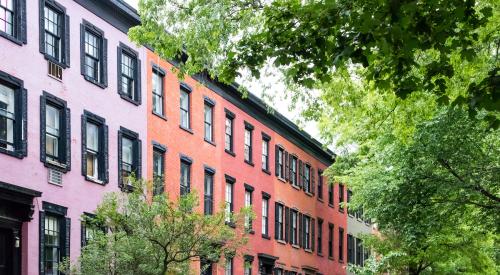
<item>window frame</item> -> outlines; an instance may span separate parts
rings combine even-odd
[[[0,85],[4,86],[13,90],[14,94],[14,111],[13,134],[12,150],[0,147],[0,153],[12,156],[21,159],[27,156],[27,137],[28,133],[27,128],[28,121],[27,120],[27,91],[24,87],[24,82],[17,78],[2,71],[0,71]],[[3,142],[1,143],[7,144],[7,142]]]
[[[262,133],[262,141],[261,145],[262,147],[261,154],[261,158],[262,166],[261,164],[262,171],[268,174],[270,174],[270,163],[269,165],[270,157],[270,143],[271,137],[263,132]],[[267,148],[267,150],[264,154],[264,148]],[[266,144],[266,147],[264,147],[264,144]]]
[[[244,121],[244,126],[245,124],[244,131],[244,159],[245,163],[250,164],[248,165],[254,166],[253,159],[253,134],[254,126],[248,122]],[[249,136],[249,144],[247,144],[247,133]],[[247,153],[247,148],[248,150],[248,156]]]
[[[297,156],[293,154],[290,156],[292,156],[290,164],[291,169],[290,170],[291,172],[290,179],[292,186],[299,188],[300,188],[299,186],[298,173],[299,175],[298,167],[299,161]]]
[[[214,138],[214,122],[215,106],[215,102],[209,98],[208,97],[204,97],[204,140],[209,143],[214,144],[215,139]],[[211,113],[209,122],[207,122],[206,117],[206,113],[208,107]],[[210,137],[207,137],[207,124],[210,130]]]
[[[304,192],[309,193],[307,194],[312,194],[312,176],[311,178],[312,169],[311,165],[308,163],[304,163],[303,180],[303,186]]]
[[[122,148],[123,150],[122,143],[122,139],[127,138],[133,142],[133,154],[132,173],[135,173],[136,178],[141,178],[142,174],[142,143],[139,137],[139,134],[124,127],[120,126],[120,128],[118,131],[118,185],[122,190],[129,191],[133,190],[133,186],[127,184],[123,184],[122,167],[122,161],[123,155]]]
[[[70,110],[67,106],[67,102],[45,91],[44,91],[40,98],[40,153],[41,151],[40,158],[41,162],[44,163],[45,167],[52,168],[65,173],[71,170],[71,119]],[[54,108],[59,109],[60,113],[59,123],[60,127],[59,131],[60,135],[58,143],[58,153],[59,151],[58,161],[52,161],[47,158],[46,145],[47,140],[46,139],[47,130],[46,125],[46,114],[47,104]]]
[[[331,259],[335,258],[334,257],[334,252],[333,248],[334,244],[334,224],[330,223],[328,225],[328,257]]]
[[[108,127],[104,118],[97,115],[89,111],[85,110],[81,117],[81,130],[82,146],[81,144],[82,174],[86,180],[103,185],[109,183],[109,171],[108,136]],[[87,123],[95,124],[98,128],[98,138],[100,155],[98,159],[98,178],[89,177],[87,174]]]
[[[276,175],[278,178],[284,181],[285,179],[285,149],[280,145],[274,145],[276,146],[275,150],[275,154],[276,162],[275,160],[276,170],[275,168]]]
[[[163,194],[165,191],[165,154],[167,151],[166,146],[163,145],[157,142],[152,141],[153,153],[153,179],[152,192],[153,196]],[[160,160],[160,168],[161,174],[162,175],[158,176],[154,168],[155,166],[155,154],[159,154]],[[159,187],[158,185],[159,183],[163,184]]]
[[[224,128],[224,146],[225,152],[233,156],[235,156],[234,149],[234,126],[235,114],[232,112],[226,109],[224,109],[225,113]],[[228,120],[230,123],[230,133],[227,132],[227,124]],[[230,148],[226,148],[228,143]]]
[[[253,194],[254,188],[250,185],[245,183],[244,185],[245,189],[244,198],[244,206],[253,209]],[[245,215],[245,227],[248,232],[252,234],[254,233],[253,226],[253,220],[250,215]],[[249,194],[249,200],[247,200],[247,194]],[[247,220],[248,218],[248,222]]]
[[[179,126],[180,128],[192,133],[192,126],[191,119],[192,121],[191,114],[191,101],[192,101],[191,97],[191,93],[192,89],[190,87],[183,83],[181,83],[179,91],[179,96],[180,94],[179,101],[179,112],[180,110],[179,117]],[[187,95],[187,110],[184,110],[182,106],[182,97],[183,93]],[[182,124],[183,111],[187,114],[187,126]]]
[[[233,275],[234,273],[234,264],[232,256],[231,258],[227,258],[226,261],[224,269],[224,275]],[[229,273],[228,272],[228,267],[230,268]]]
[[[204,215],[212,215],[213,213],[214,193],[214,181],[215,169],[205,166],[204,173]],[[211,178],[209,179],[211,179],[209,186],[210,186],[210,191],[211,189],[210,195],[207,195],[207,179]]]
[[[261,229],[262,237],[266,239],[270,239],[269,232],[269,208],[270,204],[269,204],[271,196],[268,194],[262,191],[261,217]],[[264,209],[264,205],[265,207],[265,212]]]
[[[181,154],[180,159],[180,173],[179,192],[180,196],[183,196],[189,194],[191,189],[192,168],[192,164],[193,162],[191,158]],[[183,167],[187,169],[187,177],[185,185],[182,180],[183,168]]]
[[[104,89],[108,86],[107,65],[107,40],[104,35],[104,31],[103,31],[94,25],[84,19],[80,25],[80,60],[81,74],[84,79]],[[86,74],[86,56],[87,58],[85,36],[87,32],[94,36],[98,39],[99,47],[98,80]]]
[[[165,87],[165,81],[166,71],[159,66],[155,64],[152,65],[151,76],[152,76],[151,80],[152,106],[152,113],[157,116],[164,119],[166,118],[165,111],[165,91],[164,93]],[[154,80],[155,75],[157,75],[160,80],[161,86],[160,93],[155,92],[155,88],[153,78]],[[155,108],[155,96],[158,97],[161,103],[160,105],[161,107],[161,112],[158,112]]]
[[[141,105],[142,101],[141,88],[141,63],[138,52],[121,42],[120,42],[117,48],[117,91],[121,98],[137,106]],[[123,91],[122,80],[123,73],[122,72],[122,59],[123,55],[126,55],[133,60],[134,67],[133,78],[134,83],[133,87],[134,89],[134,93],[132,97],[125,91]],[[128,78],[130,76],[124,76]]]
[[[70,21],[69,17],[66,13],[66,8],[57,2],[53,0],[39,0],[39,26],[45,26],[45,7],[49,8],[60,15],[61,22],[60,53],[60,60],[54,57],[47,53],[45,48],[46,42],[45,35],[46,31],[45,27],[39,27],[39,51],[43,54],[45,59],[56,64],[60,66],[64,69],[70,67]]]
[[[277,202],[275,204],[275,239],[279,240],[280,241],[285,241],[285,206],[283,203]]]
[[[297,209],[290,209],[291,216],[290,220],[291,226],[290,231],[291,229],[290,239],[290,243],[294,246],[298,246],[299,244],[299,213]],[[294,215],[295,217],[295,222],[294,219]]]
[[[318,193],[317,196],[318,200],[323,201],[323,184],[324,186],[323,177],[323,171],[320,169],[318,169],[318,176],[317,193]]]
[[[312,218],[306,214],[303,214],[303,232],[304,236],[303,243],[304,250],[311,250],[312,246],[311,248],[312,241],[311,238],[312,233],[311,231],[312,223],[311,225]]]
[[[339,192],[338,190],[339,204],[339,212],[344,212],[344,207],[343,205],[344,201],[344,193],[345,189],[343,184],[339,183],[338,186]]]
[[[26,21],[27,21],[26,14],[26,0],[13,0],[13,4],[14,6],[12,12],[12,16],[13,20],[12,24],[13,26],[12,28],[13,34],[10,34],[4,31],[0,31],[0,36],[20,46],[27,43],[27,35],[26,30],[27,32]],[[0,9],[8,9],[5,7],[1,7],[0,5]]]
[[[232,216],[234,212],[234,185],[236,181],[235,178],[232,177],[226,174],[225,177],[225,181],[224,198],[225,206],[224,210],[226,215],[225,216],[225,223],[231,227],[235,227],[235,225],[233,221]],[[228,189],[230,191],[230,195],[228,198]]]
[[[323,243],[322,245],[323,237],[323,219],[319,218],[317,218],[317,251],[318,255],[322,255],[323,253]]]
[[[43,201],[42,204],[42,211],[39,212],[40,220],[39,226],[40,230],[39,243],[40,254],[39,261],[39,273],[42,275],[46,274],[46,265],[45,256],[47,252],[46,248],[51,247],[46,245],[45,230],[45,223],[48,217],[51,217],[57,220],[58,224],[59,236],[59,258],[57,262],[59,265],[64,258],[70,256],[70,243],[71,223],[71,219],[67,217],[67,208],[63,206],[58,205]]]
[[[341,227],[339,227],[339,232],[338,230],[339,236],[339,247],[338,245],[339,251],[339,262],[344,262],[344,229]]]

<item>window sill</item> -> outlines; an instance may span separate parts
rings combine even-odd
[[[291,246],[296,249],[300,249],[300,246],[296,244],[292,244]]]
[[[307,196],[311,197],[313,197],[315,196],[311,193],[306,191],[304,192]]]
[[[333,257],[329,256],[328,259],[333,261],[335,259]]]
[[[58,60],[57,60],[53,57],[44,52],[43,51],[44,58],[47,60],[60,66],[64,69],[68,68],[70,67],[66,64]]]
[[[184,126],[179,125],[179,128],[191,134],[194,134],[193,130],[188,128],[182,127]]]
[[[64,186],[62,184],[58,184],[50,182],[47,182],[50,184],[54,186],[56,186],[61,188]]]
[[[343,260],[339,260],[339,263],[344,263],[344,261]]]
[[[106,182],[96,179],[91,177],[85,176],[85,180],[93,183],[98,184],[103,186],[106,185]]]
[[[245,163],[253,167],[255,166],[254,163],[246,160],[244,160]]]
[[[304,249],[305,252],[312,254],[312,250],[310,249]]]
[[[4,32],[0,31],[0,36],[20,46],[27,43],[24,43],[20,40],[15,37],[12,36]]]
[[[234,222],[227,222],[226,220],[225,224],[230,227],[232,228],[236,228],[236,226]]]
[[[262,169],[262,172],[267,173],[265,174],[271,175],[271,172],[268,170]]]
[[[120,97],[126,101],[133,104],[137,106],[141,105],[141,103],[133,99],[132,99],[126,95],[125,94],[121,94],[120,92]]]
[[[278,238],[277,242],[283,245],[286,245],[286,242],[283,240],[279,240]]]
[[[262,238],[269,240],[270,240],[270,236],[266,235],[267,234],[262,234]]]
[[[300,187],[296,185],[292,184],[292,187],[297,190],[300,191]]]
[[[344,213],[344,210],[341,208],[339,208],[339,212]]]
[[[324,257],[323,254],[318,252],[317,255],[320,257]]]
[[[237,155],[233,152],[226,149],[225,148],[225,152],[234,157]]]
[[[156,116],[165,121],[168,121],[167,117],[154,111],[152,111],[152,114]]]
[[[68,170],[68,166],[67,165],[52,161],[48,160],[45,160],[44,162],[44,166],[48,168],[57,170],[61,172],[66,173],[66,172],[70,170]]]
[[[249,234],[250,234],[254,235],[255,233],[256,232],[252,229],[251,229],[246,232]]]
[[[278,180],[284,182],[282,183],[286,183],[286,180],[284,178],[278,177]]]
[[[11,156],[21,159],[24,158],[25,155],[21,152],[15,150],[13,151],[2,148],[0,148],[0,153],[1,153]]]
[[[334,208],[334,205],[330,203],[328,203],[328,205],[329,207]]]
[[[215,142],[211,141],[207,139],[204,139],[204,141],[216,147],[216,146]]]
[[[318,196],[317,199],[319,202],[324,203],[324,200]]]
[[[84,74],[82,74],[82,75],[86,81],[87,81],[103,89],[107,88],[107,85],[106,85],[95,80],[91,78]]]
[[[120,187],[121,191],[126,192],[132,192],[134,189],[135,188],[131,185],[124,185],[120,183],[119,185],[119,189]]]

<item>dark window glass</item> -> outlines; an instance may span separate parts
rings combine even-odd
[[[153,151],[153,195],[163,194],[164,190],[164,152],[161,151],[154,148]]]
[[[310,217],[304,215],[304,248],[307,249],[311,249],[311,221]]]
[[[204,187],[204,214],[207,215],[212,215],[213,213],[213,182],[214,178],[212,173],[205,172]]]
[[[136,99],[135,83],[136,79],[135,78],[136,62],[135,58],[126,53],[122,52],[121,61],[121,85],[122,85],[121,89],[124,94],[131,99]]]
[[[292,215],[291,222],[292,230],[291,239],[291,243],[295,245],[298,245],[298,212],[294,210],[291,211]]]
[[[317,242],[317,250],[320,255],[323,251],[322,250],[322,241],[323,225],[323,221],[319,219],[318,220]]]
[[[279,148],[278,151],[278,177],[284,179],[284,150],[283,148]]]
[[[89,31],[85,31],[84,38],[85,39],[84,44],[85,53],[84,62],[85,69],[84,72],[86,76],[92,79],[97,82],[101,82],[101,66],[102,38]]]
[[[344,230],[343,228],[339,228],[339,261],[343,261],[344,259],[343,255],[344,249]]]
[[[338,193],[339,199],[339,210],[342,211],[343,211],[344,207],[343,205],[344,201],[344,186],[343,184],[339,184],[339,195]]]
[[[213,106],[209,105],[210,104],[205,104],[204,107],[204,128],[205,140],[212,141],[213,143]]]
[[[292,157],[291,166],[291,179],[292,185],[297,186],[298,186],[297,173],[297,166],[298,162],[296,157],[294,156]]]
[[[354,239],[352,235],[348,234],[347,237],[347,251],[348,263],[354,264],[355,263],[354,252]]]
[[[354,210],[353,212],[352,207],[349,206],[350,200],[351,202],[352,191],[348,189],[347,192],[347,211],[350,216],[353,216],[354,214]]]
[[[363,246],[362,241],[361,239],[355,238],[356,244],[355,248],[356,250],[355,255],[356,265],[363,266]]]
[[[190,191],[190,172],[191,167],[190,163],[186,162],[181,160],[181,167],[180,174],[181,172],[180,183],[180,194],[183,195],[188,194]]]
[[[333,206],[334,204],[334,185],[332,184],[328,184],[328,203]]]
[[[252,130],[246,128],[244,134],[244,157],[245,161],[251,163],[252,161]]]
[[[185,128],[186,129],[190,129],[190,102],[189,93],[181,88],[180,95],[180,123],[181,127]]]
[[[262,234],[266,236],[268,236],[268,219],[269,203],[269,199],[265,198],[263,198],[262,201]]]
[[[304,171],[304,190],[309,193],[312,193],[311,186],[311,167],[307,164],[303,167],[305,168]]]
[[[262,170],[269,171],[269,141],[265,139],[263,139],[262,142]]]
[[[233,119],[229,117],[226,116],[225,121],[225,150],[232,152],[233,150]]]
[[[318,170],[318,198],[321,199],[323,198],[323,178],[322,171],[320,170]]]
[[[21,124],[16,119],[17,116],[16,111],[16,97],[15,95],[16,91],[12,88],[4,85],[0,83],[0,147],[9,151],[14,151],[15,147],[15,129],[17,124]]]
[[[277,230],[277,234],[276,238],[279,240],[283,240],[284,238],[284,206],[281,204],[277,204],[277,217],[275,217],[276,221]]]
[[[333,236],[334,226],[333,224],[329,224],[328,237],[328,256],[331,258],[333,258]]]
[[[62,247],[62,231],[61,233],[62,226],[62,222],[60,218],[55,216],[46,215],[44,221],[44,228],[43,232],[44,236],[44,242],[43,246],[45,258],[43,259],[44,263],[44,270],[45,274],[59,275],[59,264],[62,259],[62,255],[61,251]]]

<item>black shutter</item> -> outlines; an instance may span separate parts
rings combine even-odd
[[[84,24],[80,24],[80,64],[81,74],[84,75],[85,75],[85,28]]]
[[[303,247],[303,233],[302,235],[303,229],[303,217],[302,213],[299,212],[298,215],[298,233],[299,247]]]
[[[141,62],[137,54],[136,59],[136,97],[138,98],[134,99],[139,105],[142,103],[141,83]],[[190,119],[192,119],[191,116]]]
[[[83,219],[81,222],[81,248],[83,248],[86,244],[85,234],[86,228],[85,222]]]
[[[103,177],[102,179],[104,183],[108,183],[109,181],[109,162],[108,143],[109,145],[108,138],[108,127],[107,125],[103,125],[103,137],[104,135],[103,142],[103,154],[102,154],[104,161],[103,159],[104,168],[103,173]]]
[[[71,169],[71,113],[69,108],[62,109],[65,113],[65,135],[66,133],[65,148],[66,154],[65,159],[67,168],[66,166],[66,171],[70,171]]]
[[[28,147],[27,140],[28,131],[27,128],[28,121],[27,118],[27,107],[28,109],[27,100],[27,90],[23,88],[21,90],[21,102],[22,112],[21,110],[22,116],[21,118],[22,122],[21,132],[22,131],[21,137],[21,141],[20,152],[22,156],[27,156],[27,145]]]
[[[293,155],[291,154],[289,154],[288,162],[289,166],[289,181],[292,185],[292,177],[294,176],[293,173],[293,169],[292,165],[293,161],[292,162],[293,158]]]
[[[122,83],[121,70],[122,56],[122,52],[123,50],[121,46],[118,46],[117,49],[117,90],[118,94],[123,95],[124,93],[124,91],[122,91]]]
[[[299,159],[298,162],[298,169],[299,173],[298,178],[298,183],[300,188],[303,188],[303,164],[302,160]]]
[[[86,160],[87,156],[86,147],[86,128],[87,120],[85,115],[82,115],[81,118],[81,141],[82,145],[81,146],[82,154],[81,158],[82,158],[81,162],[82,168],[82,174],[85,178],[87,174],[86,172],[87,168],[87,164]]]
[[[313,217],[311,220],[310,218],[311,235],[311,251],[314,251],[315,247],[315,226],[316,228],[315,220]]]
[[[64,30],[65,30],[64,39],[64,59],[63,63],[68,67],[70,67],[70,19],[68,15],[65,15]],[[42,26],[44,25],[39,25]]]
[[[275,175],[278,176],[279,174],[279,159],[278,161],[279,153],[279,149],[278,145],[275,145]]]
[[[137,155],[136,162],[136,178],[139,179],[141,178],[142,174],[142,153],[141,155],[142,149],[142,144],[140,139],[137,139],[136,142],[136,151]],[[188,191],[189,189],[190,183],[188,186]]]
[[[311,192],[314,196],[315,192],[315,187],[316,189],[315,180],[315,172],[314,168],[311,167],[310,170],[311,187]]]
[[[69,218],[65,218],[65,227],[64,231],[65,235],[63,236],[64,240],[64,257],[69,258],[70,256],[70,244],[71,226],[71,219]]]
[[[290,209],[289,210],[289,240],[291,244],[293,244],[292,239],[293,239],[292,235],[293,237],[293,214],[294,210]]]
[[[19,32],[18,38],[25,44],[27,44],[27,26],[26,21],[27,23],[26,14],[26,0],[19,0],[18,3],[18,7],[20,11],[18,15],[19,20],[20,24],[18,28]]]
[[[279,222],[278,221],[279,214],[278,213],[278,204],[279,203],[275,202],[275,239],[279,239],[278,238]]]
[[[44,269],[45,271],[44,265],[45,253],[44,246],[45,240],[44,229],[45,217],[45,213],[42,211],[39,212],[40,216],[39,233],[39,265],[40,271],[39,269],[40,275],[41,275],[45,274]]]
[[[284,154],[284,177],[287,182],[289,179],[289,155],[288,151],[285,151]]]
[[[290,211],[289,207],[285,207],[285,223],[284,234],[285,242],[287,242],[288,244],[289,238],[289,233],[290,221],[289,219]]]
[[[107,50],[108,46],[108,41],[103,36],[102,39],[102,49],[103,47],[102,54],[102,79],[101,81],[104,87],[107,87],[108,85],[108,63],[107,58],[108,60],[108,54]]]
[[[306,163],[304,161],[302,164],[302,180],[303,188],[304,192],[310,192],[310,170],[309,173],[309,182],[306,182],[306,179],[305,174],[306,174],[305,170],[309,168],[308,167]]]
[[[44,26],[44,14],[45,0],[40,0],[39,3],[39,52],[45,54],[45,30],[43,26]]]

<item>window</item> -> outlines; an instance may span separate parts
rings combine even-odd
[[[213,105],[209,104],[205,101],[204,110],[204,137],[206,141],[212,142],[214,141],[213,134]]]
[[[127,129],[121,126],[118,132],[118,142],[119,140],[118,149],[118,153],[119,181],[119,186],[123,188],[131,189],[132,187],[129,178],[132,174],[137,178],[141,178],[141,142],[137,133]]]
[[[331,206],[335,205],[334,204],[334,185],[332,184],[328,184],[328,204]]]
[[[275,238],[278,240],[284,240],[284,207],[283,205],[279,203],[275,203]]]
[[[344,249],[344,229],[339,227],[339,261],[343,261],[344,259],[343,255]]]
[[[262,160],[261,158],[262,164],[262,170],[266,172],[269,172],[269,145],[270,137],[267,135],[263,133],[262,134]]]
[[[120,43],[117,50],[118,54],[118,92],[123,99],[130,102],[135,105],[141,105],[141,96],[140,73],[140,61],[138,58],[138,54],[136,51],[122,43]]]
[[[251,186],[247,184],[245,184],[245,207],[251,210],[252,208],[253,201],[252,198],[254,188]],[[252,229],[252,220],[250,215],[248,214],[246,215],[245,216],[245,228],[250,231],[253,232]]]
[[[265,195],[263,195],[262,202],[262,233],[263,237],[267,237],[269,236],[268,227],[268,221],[269,201],[269,197]]]
[[[304,167],[304,180],[303,185],[304,191],[308,193],[312,193],[311,186],[311,168],[309,164],[305,164]]]
[[[276,153],[276,176],[281,179],[284,179],[284,149],[276,145],[275,149]]]
[[[213,213],[213,186],[214,176],[215,170],[212,169],[205,166],[204,190],[204,214],[207,215],[212,215]]]
[[[191,174],[191,167],[192,161],[189,157],[181,156],[180,169],[180,194],[181,196],[189,193],[190,192]]]
[[[291,161],[291,172],[290,179],[293,186],[298,186],[297,173],[297,168],[298,160],[296,156],[292,156]]]
[[[40,29],[40,52],[42,52],[47,60],[54,62],[64,68],[69,67],[70,63],[70,44],[69,40],[70,36],[69,23],[69,17],[65,14],[66,12],[65,8],[53,0],[40,0],[40,26],[45,26]]]
[[[354,264],[355,263],[354,252],[354,239],[352,235],[348,234],[347,237],[347,251],[348,263]]]
[[[246,163],[252,164],[253,159],[252,156],[253,149],[252,148],[253,144],[252,140],[253,132],[254,127],[250,124],[246,122],[245,123],[244,142],[244,159]]]
[[[27,155],[27,142],[26,138],[27,128],[27,92],[23,87],[23,81],[0,71],[0,152],[20,158],[22,158]]]
[[[358,238],[355,238],[356,244],[355,248],[356,250],[355,255],[355,259],[356,265],[362,266],[364,265],[363,260],[363,247],[362,240]]]
[[[157,66],[153,66],[152,73],[152,108],[152,112],[160,117],[164,117],[164,81],[165,71]]]
[[[45,163],[46,166],[56,168],[65,172],[70,170],[71,157],[70,146],[71,142],[70,125],[70,113],[65,101],[54,96],[44,91],[41,100],[41,145],[42,143],[41,161]]]
[[[107,86],[107,41],[104,37],[104,32],[85,20],[82,21],[81,28],[81,68],[81,73],[87,81],[89,81],[103,88]]]
[[[249,255],[245,255],[244,258],[244,275],[252,275],[252,265],[254,257]]]
[[[275,275],[284,275],[284,273],[283,269],[279,268],[276,268],[274,274]]]
[[[303,241],[304,249],[311,249],[311,219],[309,216],[303,215],[304,221],[303,225],[304,227],[304,237]]]
[[[166,151],[166,147],[155,142],[153,145],[153,195],[158,195],[164,193],[165,183],[164,171],[165,167],[165,157],[164,155]]]
[[[68,208],[46,202],[42,202],[43,211],[40,212],[40,256],[41,262],[40,264],[41,274],[50,275],[59,275],[59,265],[64,258],[69,257],[70,223],[70,218],[65,218]]]
[[[292,210],[291,213],[291,244],[294,245],[298,245],[298,211],[294,210]]]
[[[181,128],[188,129],[190,129],[190,91],[186,89],[181,86],[180,95],[180,124]]]
[[[323,224],[323,220],[318,218],[317,222],[318,222],[317,240],[317,250],[318,254],[322,254],[322,242]]]
[[[339,184],[339,211],[343,212],[344,210],[344,205],[343,207],[344,199],[344,186],[343,184]]]
[[[81,248],[82,248],[88,244],[91,240],[95,238],[96,234],[99,232],[105,232],[105,228],[96,220],[95,219],[95,215],[93,214],[87,213],[83,213],[83,218],[81,222]]]
[[[328,256],[329,258],[333,258],[333,237],[334,225],[330,223],[329,222],[328,235]]]
[[[234,207],[233,204],[233,181],[230,181],[226,180],[225,195],[225,219],[226,223],[230,223],[232,222],[232,218],[231,216],[233,212]]]
[[[26,43],[26,0],[4,0],[0,2],[0,35],[18,44]]]
[[[322,170],[319,170],[318,168],[318,187],[317,185],[318,191],[317,189],[318,195],[318,199],[323,199],[323,179]]]
[[[226,112],[225,123],[225,151],[229,153],[234,155],[233,150],[233,123],[235,116],[234,114],[226,109],[225,112]]]
[[[213,268],[212,263],[208,261],[205,259],[201,259],[200,262],[200,270],[202,270],[201,275],[211,275],[214,273],[212,272]]]
[[[88,111],[85,110],[82,116],[82,174],[88,180],[101,184],[107,183],[109,178],[108,173],[108,128],[105,123],[105,119]]]
[[[225,268],[225,275],[233,275],[233,258],[228,258],[226,259]]]

